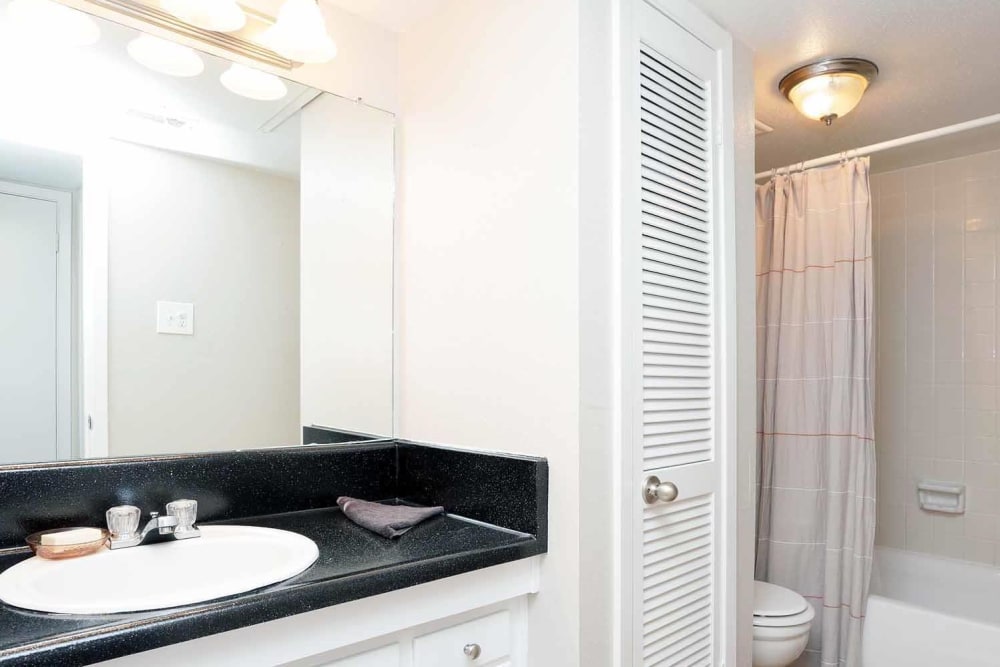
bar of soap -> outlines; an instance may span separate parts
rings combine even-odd
[[[45,533],[40,536],[40,544],[47,546],[63,546],[96,541],[102,539],[102,531],[97,528],[89,528],[77,528],[53,532]]]

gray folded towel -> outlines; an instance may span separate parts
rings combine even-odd
[[[338,497],[337,503],[347,517],[357,524],[371,531],[388,538],[396,538],[403,534],[419,523],[433,516],[444,513],[444,508],[440,506],[430,507],[414,507],[399,505],[390,505],[360,500],[348,497]]]

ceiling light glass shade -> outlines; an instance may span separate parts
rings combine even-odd
[[[823,75],[801,82],[789,91],[789,99],[802,114],[814,120],[823,120],[843,117],[857,106],[868,86],[868,80],[857,74],[845,73]]]
[[[785,76],[779,84],[779,89],[804,116],[830,125],[834,119],[844,116],[855,108],[878,73],[877,67],[869,61],[853,58],[844,58],[820,62],[797,69]]]
[[[35,37],[63,45],[80,46],[92,45],[97,42],[100,36],[100,30],[96,22],[85,13],[65,6],[51,0],[12,0],[7,8],[7,15],[18,29]]]
[[[204,69],[204,63],[200,56],[191,48],[147,34],[143,34],[128,43],[127,50],[130,56],[136,61],[154,71],[176,77],[191,77],[199,75]]]
[[[246,23],[246,15],[243,10],[235,0],[161,0],[161,7],[166,11],[187,23],[206,30],[221,32],[234,32],[243,28]]]
[[[315,0],[286,0],[280,10],[275,24],[263,33],[260,40],[264,46],[293,61],[305,63],[321,63],[331,61],[337,54],[336,44],[326,31],[325,21]]]
[[[238,95],[255,100],[270,101],[281,99],[287,95],[287,88],[285,84],[279,77],[239,64],[233,63],[230,68],[221,74],[220,81],[225,88]]]

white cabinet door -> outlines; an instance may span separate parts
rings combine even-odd
[[[348,657],[321,664],[315,667],[399,667],[401,663],[401,653],[399,643],[389,645]]]
[[[725,602],[721,533],[724,505],[723,444],[732,412],[728,388],[733,384],[734,341],[727,334],[727,294],[732,293],[726,201],[721,150],[723,96],[720,52],[689,32],[658,7],[678,9],[680,2],[633,0],[624,46],[623,75],[622,351],[623,421],[627,478],[625,504],[628,511],[625,621],[631,665],[716,666],[722,659],[722,625]],[[661,495],[643,493],[658,480]]]
[[[470,667],[478,665],[494,667],[505,664],[509,660],[511,653],[511,613],[505,610],[417,637],[414,641],[414,667]]]

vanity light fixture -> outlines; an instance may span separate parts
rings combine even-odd
[[[96,43],[100,36],[100,30],[96,22],[88,15],[50,0],[12,0],[7,8],[8,18],[23,32],[46,41],[64,45],[77,46],[87,46]]]
[[[128,43],[127,50],[130,56],[136,61],[154,71],[176,77],[191,77],[199,75],[204,69],[204,63],[200,56],[191,48],[147,34],[143,34]]]
[[[245,26],[247,19],[245,12],[235,0],[160,0],[161,7],[167,12],[187,23],[206,30],[225,33],[239,31]]]
[[[844,116],[855,108],[870,85],[878,75],[878,67],[871,61],[858,58],[836,58],[822,61],[798,68],[784,76],[779,83],[779,90],[803,115],[811,119],[822,121],[829,126],[837,118]]]
[[[160,33],[172,33],[186,40],[197,40],[209,46],[235,55],[240,59],[258,62],[269,67],[286,70],[292,70],[297,64],[263,45],[256,39],[273,25],[274,19],[267,15],[239,4],[246,26],[241,30],[231,33],[203,28],[193,24],[166,9],[168,6],[179,13],[190,11],[208,11],[208,7],[217,3],[232,5],[238,4],[233,0],[73,0],[84,2],[115,13],[125,19],[128,24],[136,23],[149,26]],[[218,10],[211,10],[213,16]]]
[[[287,88],[284,82],[277,76],[239,64],[234,63],[224,72],[220,76],[220,81],[225,88],[236,94],[250,99],[262,101],[272,101],[280,99],[287,95]]]
[[[316,0],[285,0],[278,14],[275,24],[261,35],[260,43],[268,48],[293,61],[304,63],[321,63],[331,61],[337,54],[336,44],[326,31],[325,22]]]

